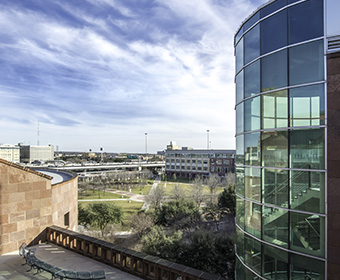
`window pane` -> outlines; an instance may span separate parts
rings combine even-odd
[[[277,92],[266,94],[261,96],[262,100],[262,128],[264,129],[273,128],[288,127],[288,103],[287,90],[283,90]]]
[[[239,260],[240,259],[236,258],[236,270],[237,280],[245,280],[245,269],[246,269],[243,265]]]
[[[278,49],[287,45],[287,11],[286,9],[268,18],[261,22],[261,55]]]
[[[291,44],[323,36],[323,31],[324,27],[323,20],[323,1],[317,0],[310,0],[303,3],[290,7],[288,12],[289,18],[289,43]]]
[[[260,97],[256,97],[249,100],[245,101],[244,110],[244,115],[245,119],[244,121],[245,131],[257,130],[260,129]]]
[[[324,79],[323,54],[323,40],[318,41],[309,43],[290,48],[289,51],[289,69],[290,73],[289,78],[289,84],[294,85],[312,82],[321,81]]]
[[[262,233],[263,235],[263,240],[270,242],[279,246],[286,247],[288,246],[288,238],[289,234],[288,219],[288,210],[278,209],[280,208],[265,207],[264,205],[263,210],[263,217],[262,221],[263,227]]]
[[[238,256],[239,256],[241,260],[244,260],[244,233],[236,227],[236,244],[237,248],[236,252]]]
[[[256,94],[260,93],[260,60],[257,60],[257,61],[246,67],[244,71],[244,97],[246,98]]]
[[[236,134],[242,133],[244,130],[244,121],[243,108],[244,104],[242,103],[236,106]]]
[[[236,136],[236,164],[244,164],[244,136],[242,135],[238,135],[240,136]]]
[[[283,7],[287,4],[287,0],[277,0],[272,3],[268,5],[261,10],[261,18],[262,18],[274,12]]]
[[[244,63],[246,64],[258,57],[259,57],[260,53],[260,27],[261,26],[257,25],[256,26],[246,33],[244,37]]]
[[[263,132],[262,137],[262,166],[275,167],[288,167],[288,131],[273,131],[271,132]]]
[[[290,126],[306,126],[321,125],[325,124],[325,112],[324,89],[324,85],[313,85],[315,86],[310,86],[291,89],[289,93],[290,101]]]
[[[290,254],[291,271],[291,275],[290,279],[294,280],[309,279],[313,279],[324,280],[325,278],[325,264],[323,261],[317,260],[299,255],[295,254]]]
[[[262,199],[263,203],[266,203],[288,208],[288,185],[289,181],[288,176],[288,170],[270,169],[263,169],[262,186],[263,191],[262,192],[263,196]]]
[[[325,144],[324,129],[322,128],[320,129],[292,130],[290,133],[290,162],[291,168],[311,169],[318,169],[323,170],[325,167],[325,153],[324,148]]]
[[[236,224],[242,228],[243,230],[244,228],[244,200],[237,196],[236,197]]]
[[[290,173],[290,204],[291,208],[303,211],[318,213],[325,213],[325,174],[321,172],[295,171],[292,170]]]
[[[243,34],[243,30],[244,30],[243,26],[242,26],[237,34],[236,33],[234,45],[237,43]]]
[[[244,30],[247,30],[253,25],[260,19],[260,15],[258,11],[257,13],[248,20],[244,25]]]
[[[267,280],[268,279],[277,280],[282,279],[289,279],[288,276],[288,253],[284,251],[267,245],[263,245],[263,276],[265,276]]]
[[[244,141],[245,141],[244,145],[245,151],[244,150],[245,158],[245,164],[248,165],[252,165],[256,166],[260,165],[260,134],[259,132],[257,133],[253,133],[245,134],[244,137]]]
[[[244,219],[245,223],[245,231],[259,238],[261,237],[261,206],[255,203],[244,200],[245,210],[245,215]]]
[[[244,175],[245,175],[244,179],[245,187],[245,197],[254,200],[261,202],[261,170],[258,168],[251,168],[247,167],[244,171]]]
[[[243,71],[241,71],[236,77],[236,103],[238,103],[242,101],[244,97],[243,90],[244,92],[244,78]]]
[[[262,79],[261,92],[272,90],[283,87],[287,86],[287,50],[283,50],[281,51],[262,58],[262,63],[261,74]]]
[[[248,266],[254,270],[259,273],[261,273],[261,243],[258,241],[246,235],[245,236],[245,262]]]
[[[236,60],[235,65],[236,63],[236,74],[243,66],[244,61],[243,46],[243,38],[242,38],[236,47],[235,51],[236,53]]]
[[[244,168],[242,167],[236,167],[236,193],[243,196],[245,195],[244,184]]]
[[[298,251],[304,253],[321,257],[325,256],[325,218],[317,215],[315,215],[290,212],[290,224],[291,236],[290,245],[292,250]]]

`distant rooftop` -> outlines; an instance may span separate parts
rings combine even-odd
[[[36,171],[44,174],[48,176],[52,177],[51,184],[53,185],[61,183],[69,180],[73,178],[74,178],[75,175],[71,173],[63,171],[51,170],[37,169],[33,169]]]

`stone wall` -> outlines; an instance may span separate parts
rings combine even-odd
[[[77,177],[65,182],[57,184],[52,186],[52,221],[54,225],[58,225],[74,231],[78,231],[78,177]],[[69,223],[65,225],[65,216],[68,212],[68,217]]]
[[[77,198],[78,180],[76,176],[65,182],[51,186],[51,179],[53,178],[46,175],[7,161],[0,159],[0,255],[17,250],[24,241],[27,245],[32,241],[49,226],[54,225],[77,231],[77,221],[78,217],[77,202]],[[65,225],[65,213],[67,216],[68,225]]]
[[[340,139],[340,62],[340,53],[336,53],[327,55],[327,211],[328,226],[327,237],[327,257],[328,263],[327,268],[327,273],[328,279],[339,279],[340,263],[340,241],[339,237],[340,229],[340,205],[339,201],[340,195],[340,151],[339,147]]]

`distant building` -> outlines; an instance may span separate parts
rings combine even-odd
[[[24,145],[20,145],[20,162],[27,163],[31,163],[35,161],[45,162],[46,161],[53,161],[54,159],[54,149],[53,145],[44,146]]]
[[[6,160],[10,162],[19,163],[20,161],[20,147],[16,145],[2,144],[4,145],[0,145],[0,158]]]
[[[228,173],[234,173],[235,171],[234,163],[235,155],[235,150],[211,150],[201,149],[197,150],[186,147],[181,148],[172,141],[165,151],[165,158],[166,162],[165,171],[168,176],[173,176],[174,174],[178,177],[187,178],[193,178],[197,176],[207,177],[213,174],[223,177],[227,176]]]

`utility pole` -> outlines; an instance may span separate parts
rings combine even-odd
[[[209,142],[210,144],[209,139],[209,134],[210,130],[207,130],[207,148],[209,151]]]

